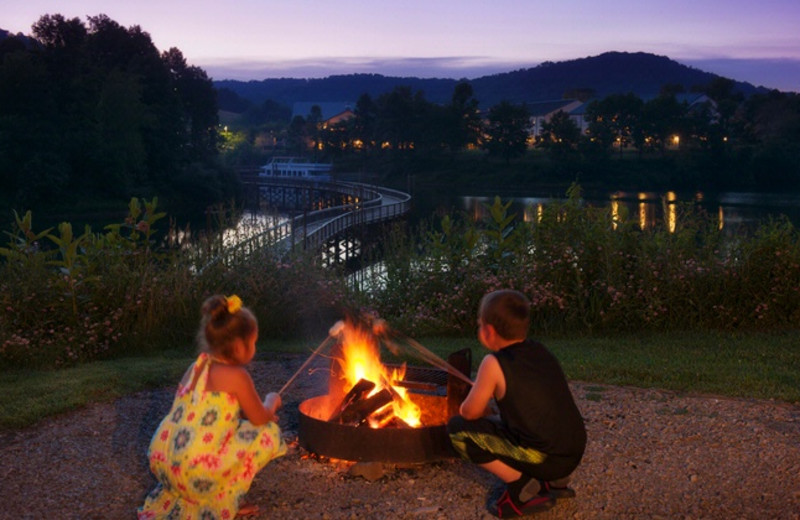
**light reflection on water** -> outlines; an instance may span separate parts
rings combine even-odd
[[[635,219],[640,229],[652,229],[664,225],[673,233],[677,227],[682,214],[681,207],[685,205],[693,205],[704,209],[710,217],[715,219],[720,229],[730,236],[752,231],[763,221],[785,215],[795,226],[800,227],[800,193],[773,194],[769,193],[745,193],[727,192],[711,196],[700,192],[681,194],[672,191],[660,192],[628,192],[618,191],[607,195],[586,196],[581,203],[602,207],[608,207],[615,221]],[[494,195],[456,196],[423,194],[412,194],[412,223],[451,210],[463,211],[475,221],[490,219],[489,208],[494,200]],[[291,217],[287,214],[246,211],[242,215],[238,223],[225,231],[223,239],[226,245],[232,245],[285,222]],[[557,201],[564,202],[565,198],[526,196],[501,198],[503,203],[511,202],[508,213],[515,213],[527,222],[541,221],[548,207]],[[334,251],[326,251],[326,257],[335,256]],[[342,244],[339,249],[348,249]]]
[[[222,246],[226,248],[231,247],[268,230],[285,222],[291,217],[287,214],[267,213],[256,211],[246,210],[239,216],[237,221],[223,227],[221,234]],[[178,229],[174,232],[176,236],[169,238],[173,242],[186,245],[186,247],[193,247],[199,240],[215,234],[210,230],[197,232]]]
[[[582,199],[584,204],[608,208],[617,223],[624,218],[635,220],[641,230],[650,229],[663,225],[673,232],[679,224],[682,205],[695,205],[705,210],[711,218],[715,219],[719,228],[729,234],[751,231],[770,217],[775,218],[784,215],[796,226],[800,226],[800,194],[723,193],[711,198],[700,192],[687,196],[668,191],[663,193],[649,192],[615,192],[606,199],[592,198]],[[555,202],[565,202],[564,198],[542,197],[515,197],[502,199],[503,203],[512,202],[507,212],[519,215],[527,222],[540,222],[549,205]],[[461,196],[458,207],[476,221],[490,218],[489,209],[495,198],[491,196]]]
[[[256,211],[248,211],[243,212],[236,225],[228,228],[224,230],[222,240],[226,248],[242,242],[271,228],[279,225],[289,220],[290,216],[276,213],[271,214],[267,214]]]
[[[673,233],[679,225],[682,213],[681,205],[693,205],[703,208],[727,236],[750,233],[762,222],[771,217],[776,218],[783,214],[796,226],[800,226],[800,193],[776,194],[746,193],[721,193],[711,197],[701,192],[689,194],[678,194],[674,192],[627,192],[617,191],[605,197],[588,196],[581,200],[583,204],[608,208],[614,218],[613,222],[633,219],[642,230],[665,226]],[[475,221],[489,219],[494,196],[452,196],[418,197],[415,193],[412,197],[412,222],[451,210],[461,210]],[[287,214],[273,213],[269,214],[256,211],[245,211],[236,225],[228,228],[223,235],[223,242],[228,247],[285,222],[291,217]],[[516,214],[527,222],[539,222],[554,202],[564,202],[565,198],[547,197],[501,197],[503,203],[511,202],[508,212]],[[340,240],[337,245],[322,252],[325,261],[346,260],[346,250],[357,251],[361,245]],[[373,271],[369,275],[364,271],[352,275],[354,281],[381,280],[385,266],[379,262],[365,269]]]
[[[697,205],[705,210],[727,236],[734,236],[751,232],[768,219],[785,215],[795,227],[800,227],[800,193],[788,194],[724,193],[711,197],[699,192],[688,195],[680,195],[671,191],[662,193],[650,192],[616,192],[606,198],[585,198],[583,203],[601,207],[608,207],[617,222],[625,216],[636,221],[640,229],[651,229],[664,224],[672,233],[677,229],[681,215],[680,205]],[[494,201],[495,196],[454,196],[436,199],[434,204],[429,200],[417,205],[412,220],[421,219],[450,210],[461,210],[475,221],[490,219],[490,208]],[[500,197],[503,204],[511,202],[508,213],[515,213],[527,222],[540,222],[548,207],[557,201],[564,202],[565,198],[543,197]],[[350,276],[350,282],[368,291],[382,287],[386,273],[386,265],[379,261]]]

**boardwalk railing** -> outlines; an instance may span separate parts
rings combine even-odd
[[[407,213],[410,208],[410,195],[396,190],[366,184],[337,182],[328,184],[330,188],[352,195],[357,202],[309,212],[294,217],[227,248],[200,269],[202,271],[220,262],[230,266],[244,261],[253,254],[269,247],[280,257],[297,247],[308,249],[318,248],[332,238],[343,233],[352,227],[396,219]]]

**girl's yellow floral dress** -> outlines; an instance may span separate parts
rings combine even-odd
[[[272,459],[282,455],[287,451],[278,426],[274,421],[257,427],[241,417],[239,402],[226,392],[205,392],[210,360],[207,354],[201,354],[191,368],[186,382],[180,385],[170,412],[162,421],[152,438],[148,453],[150,467],[159,482],[138,511],[138,519],[189,519],[193,520],[232,519],[236,516],[242,498],[249,489],[255,474]]]

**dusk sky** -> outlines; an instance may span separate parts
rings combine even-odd
[[[180,48],[189,63],[203,68],[214,79],[317,78],[331,75],[368,72],[394,76],[469,78],[535,66],[544,61],[561,61],[597,55],[608,51],[645,52],[666,56],[681,63],[737,80],[786,91],[800,92],[800,0],[676,0],[661,2],[642,0],[539,2],[528,0],[409,0],[390,2],[295,0],[290,1],[246,0],[227,2],[204,0],[3,0],[0,29],[30,35],[32,26],[43,14],[60,14],[85,21],[88,15],[104,14],[125,27],[137,25],[150,34],[157,49]]]

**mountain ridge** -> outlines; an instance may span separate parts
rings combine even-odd
[[[656,97],[664,85],[681,85],[687,92],[697,87],[701,87],[722,76],[682,64],[665,56],[641,52],[610,51],[599,55],[558,62],[544,62],[534,67],[514,70],[467,80],[387,76],[363,73],[344,75],[332,75],[325,78],[309,79],[283,78],[245,81],[239,80],[220,80],[212,82],[217,89],[227,89],[256,104],[269,100],[289,105],[301,101],[331,102],[340,101],[354,102],[365,92],[374,98],[399,86],[409,86],[414,92],[422,91],[428,101],[439,103],[449,102],[456,84],[464,80],[472,85],[475,98],[479,101],[482,108],[487,108],[504,100],[516,103],[561,99],[566,92],[579,90],[590,91],[600,98],[613,94],[633,93],[644,99]],[[733,79],[735,90],[746,96],[771,90]]]
[[[341,74],[320,78],[272,78],[260,80],[215,80],[212,85],[219,90],[225,89],[258,106],[269,100],[291,107],[296,102],[355,102],[364,92],[375,98],[400,86],[408,87],[414,92],[422,91],[427,101],[443,104],[450,101],[455,85],[464,80],[472,85],[474,96],[484,109],[505,100],[514,103],[534,102],[561,99],[569,92],[592,92],[597,99],[613,94],[633,93],[644,99],[656,97],[664,85],[681,85],[686,92],[705,85],[722,76],[682,64],[668,57],[644,52],[609,51],[598,55],[556,62],[546,61],[536,66],[468,79],[403,77],[369,73]],[[771,91],[747,82],[733,80],[735,90],[746,96]],[[0,46],[4,40],[14,37],[18,43],[28,47],[36,44],[36,39],[0,29]]]

